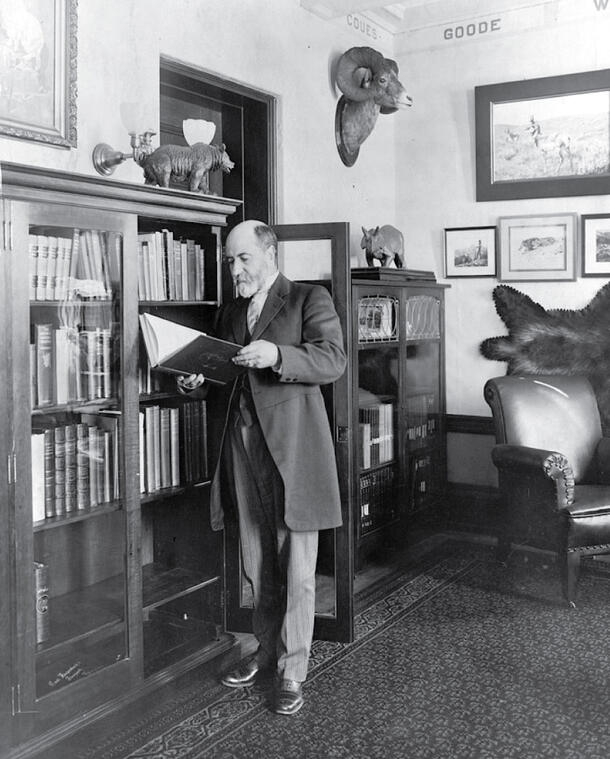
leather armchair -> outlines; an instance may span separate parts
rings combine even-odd
[[[588,379],[580,376],[525,376],[509,375],[488,380],[484,389],[484,396],[492,411],[497,445],[492,449],[492,459],[498,470],[500,497],[502,511],[498,550],[499,560],[505,560],[512,544],[527,545],[556,551],[559,556],[564,596],[573,607],[581,557],[610,553],[610,438],[603,437],[596,399]]]

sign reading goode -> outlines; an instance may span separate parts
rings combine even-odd
[[[478,37],[493,32],[501,30],[501,18],[490,19],[447,27],[443,28],[443,38],[446,40],[453,40],[467,38]]]

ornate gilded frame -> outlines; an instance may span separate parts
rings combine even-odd
[[[6,15],[0,22],[5,24],[0,30],[0,135],[39,142],[58,147],[75,147],[77,143],[77,0],[34,0],[28,10]]]

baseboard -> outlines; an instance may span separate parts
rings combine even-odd
[[[499,514],[499,503],[498,490],[494,487],[451,482],[447,484],[443,524],[445,530],[464,532],[469,532],[481,535],[497,535]]]

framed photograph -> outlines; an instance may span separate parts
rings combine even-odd
[[[610,277],[610,214],[597,214],[595,215],[581,215],[582,262],[582,276],[605,276]]]
[[[572,280],[576,278],[577,214],[543,215],[502,217],[498,220],[499,226],[499,280],[504,281],[539,281]]]
[[[604,194],[610,194],[610,69],[475,87],[476,169],[477,201]]]
[[[30,0],[26,2],[14,2],[2,3],[6,10],[0,14],[0,134],[41,142],[61,147],[76,147],[76,122],[77,0]]]
[[[479,277],[496,276],[496,226],[487,226],[485,227],[445,228],[445,277]]]

